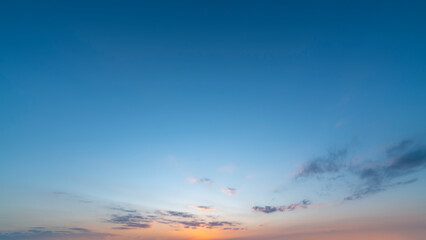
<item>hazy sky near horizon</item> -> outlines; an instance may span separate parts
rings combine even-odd
[[[108,239],[115,240],[152,239],[317,240],[351,239],[380,240],[422,240],[426,234],[426,27],[426,1],[18,1],[0,2],[0,240],[49,239]]]

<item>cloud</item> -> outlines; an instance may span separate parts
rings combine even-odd
[[[241,230],[245,230],[245,228],[235,228],[225,227],[221,229],[224,230],[232,230],[236,231]]]
[[[226,221],[210,221],[198,220],[195,220],[191,221],[178,221],[174,222],[177,223],[181,224],[185,226],[185,228],[196,228],[200,227],[210,229],[216,228],[231,227],[239,225],[239,223],[232,222]]]
[[[406,180],[403,179],[414,173],[418,172],[426,168],[426,147],[411,139],[407,139],[394,144],[382,152],[383,157],[372,161],[355,164],[349,164],[345,160],[347,153],[347,149],[341,149],[333,152],[329,152],[326,156],[320,157],[306,163],[296,176],[295,179],[303,179],[330,174],[340,174],[336,177],[327,177],[328,182],[343,182],[342,177],[347,180],[352,178],[351,182],[348,186],[352,189],[350,194],[343,198],[346,201],[360,199],[370,195],[385,191],[391,188],[416,182],[417,178]],[[264,211],[274,211],[274,209],[264,209]],[[400,177],[402,180],[397,181]]]
[[[153,220],[151,219],[137,214],[117,215],[115,214],[111,216],[111,218],[106,222],[117,224],[119,224],[126,229],[131,228],[150,228],[151,226],[149,223]]]
[[[202,178],[198,179],[194,178],[188,178],[187,181],[191,183],[198,183],[211,184],[214,182],[209,178]]]
[[[168,210],[166,211],[162,210],[158,210],[153,213],[149,213],[145,215],[137,213],[132,213],[121,215],[113,214],[106,222],[115,224],[120,225],[112,228],[117,229],[123,230],[141,228],[150,228],[153,223],[157,223],[167,225],[171,227],[176,227],[191,228],[195,229],[198,228],[210,228],[237,227],[241,224],[235,222],[219,220],[212,221],[208,221],[206,216],[201,217],[190,213]],[[202,206],[201,207],[207,208],[209,207]]]
[[[53,195],[59,198],[75,201],[79,201],[77,202],[88,204],[93,203],[93,201],[90,201],[80,196],[76,195],[63,191],[55,191],[54,190]]]
[[[111,234],[93,232],[87,229],[83,228],[75,227],[77,228],[71,228],[60,230],[49,230],[45,228],[31,228],[28,230],[9,232],[11,231],[0,231],[0,240],[19,240],[40,239],[58,239],[62,238],[71,239],[105,239],[110,236],[114,236]]]
[[[396,154],[398,154],[404,151],[414,143],[414,141],[409,139],[406,139],[399,142],[400,143],[395,144],[387,149],[386,148],[386,152],[388,156],[392,156]]]
[[[109,207],[109,209],[123,212],[130,213],[136,213],[137,211],[138,210],[132,209],[127,209],[123,207]]]
[[[351,200],[360,199],[366,196],[383,191],[397,186],[409,184],[417,181],[417,178],[403,181],[393,182],[396,178],[404,177],[416,172],[420,171],[426,167],[426,146],[416,145],[414,141],[410,140],[404,140],[386,150],[386,160],[370,166],[351,169],[354,174],[358,176],[361,182],[351,195],[347,196],[344,200]]]
[[[204,211],[213,211],[216,209],[206,206],[190,206],[191,208]]]
[[[344,160],[347,154],[347,148],[334,151],[331,151],[325,156],[314,159],[306,163],[296,176],[296,178],[300,178],[307,177],[317,176],[328,173],[333,173],[337,172],[346,167]]]
[[[309,200],[305,199],[298,203],[294,204],[279,206],[263,206],[265,207],[257,206],[253,206],[252,209],[256,212],[260,212],[269,214],[270,213],[278,212],[293,211],[297,209],[304,209],[308,207],[311,203]]]
[[[228,196],[232,196],[235,195],[237,190],[235,188],[225,187],[227,188],[223,188],[222,191],[224,193],[230,195]]]
[[[61,191],[56,191],[54,192],[53,193],[53,194],[58,195],[69,195],[69,193]]]
[[[384,185],[368,185],[365,187],[358,189],[355,191],[350,195],[344,198],[345,201],[348,201],[360,199],[369,195],[384,191],[390,188],[402,185],[410,184],[415,182],[419,179],[415,178],[410,180],[398,182],[396,183]]]
[[[186,218],[191,218],[195,216],[193,215],[188,213],[175,211],[167,211],[167,212],[170,216],[174,216]]]
[[[214,222],[209,222],[206,224],[207,228],[221,227],[228,226],[235,226],[236,224],[232,222],[226,221],[212,221]]]

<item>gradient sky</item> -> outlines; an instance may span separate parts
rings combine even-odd
[[[426,1],[74,1],[6,1],[0,4],[0,240],[37,239],[79,240],[86,239],[133,240],[223,239],[244,240],[424,240],[426,230]]]

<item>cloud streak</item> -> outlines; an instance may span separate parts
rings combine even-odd
[[[398,186],[410,184],[416,182],[418,178],[405,179],[412,174],[420,171],[426,168],[426,147],[413,140],[409,139],[403,140],[393,145],[382,152],[383,157],[377,160],[356,164],[350,164],[346,161],[347,149],[343,149],[328,153],[327,155],[315,159],[306,163],[295,177],[295,179],[307,179],[315,177],[318,178],[326,175],[339,174],[339,177],[331,177],[327,179],[330,181],[340,181],[340,178],[351,177],[356,180],[349,186],[352,190],[350,194],[343,198],[344,201],[357,200]],[[272,211],[271,208],[265,211]]]
[[[213,211],[216,209],[206,206],[190,206],[191,208],[203,211]]]
[[[296,178],[303,178],[317,176],[328,173],[334,173],[339,171],[346,167],[344,160],[347,154],[347,149],[342,149],[335,151],[330,151],[327,155],[315,159],[306,163],[296,176]]]
[[[111,217],[107,222],[121,225],[120,229],[141,228],[149,228],[152,226],[148,223],[152,222],[152,219],[137,214],[117,215],[115,214],[111,216]]]
[[[209,178],[202,178],[198,179],[194,178],[188,178],[187,181],[191,183],[209,184],[211,184],[214,182]]]
[[[93,232],[85,228],[76,227],[74,228],[70,228],[58,230],[51,230],[44,228],[31,228],[27,230],[10,232],[11,231],[0,231],[0,240],[17,240],[40,239],[59,239],[63,238],[68,239],[105,239],[110,236],[114,236],[111,234]]]
[[[416,145],[414,141],[410,140],[404,140],[386,150],[386,159],[381,163],[369,166],[352,169],[350,170],[359,177],[361,183],[351,195],[347,196],[344,200],[354,200],[362,198],[369,195],[387,190],[387,189],[402,185],[406,185],[417,181],[417,177],[409,180],[394,182],[395,179],[405,177],[422,170],[426,167],[426,146]]]
[[[256,212],[260,212],[268,214],[276,212],[280,212],[293,211],[299,209],[306,209],[311,203],[309,200],[305,199],[298,203],[288,205],[278,206],[263,206],[265,207],[257,206],[253,206],[252,209],[253,210]]]
[[[239,227],[240,223],[230,221],[220,220],[211,221],[203,217],[197,216],[193,214],[185,212],[175,211],[167,210],[169,211],[158,210],[151,213],[142,214],[138,213],[130,213],[121,215],[113,214],[106,222],[114,224],[120,226],[113,227],[113,229],[127,230],[128,229],[138,229],[151,228],[154,223],[162,224],[167,225],[171,227],[178,227],[195,229],[200,228],[206,228],[210,229],[215,228],[231,228],[232,230],[236,230],[243,229]],[[211,209],[211,208],[204,206],[198,206],[202,209]]]

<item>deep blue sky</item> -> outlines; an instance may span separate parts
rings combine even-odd
[[[279,205],[297,202],[299,198],[308,198],[314,203],[334,202],[343,197],[319,194],[315,184],[304,192],[299,189],[291,179],[309,161],[336,149],[347,148],[349,161],[373,162],[393,146],[406,140],[423,145],[426,131],[426,1],[113,1],[3,1],[0,6],[0,184],[6,197],[1,200],[0,213],[12,220],[0,220],[1,230],[22,230],[35,224],[20,222],[14,214],[15,209],[34,209],[34,203],[23,200],[50,193],[64,193],[126,204],[133,204],[142,209],[171,209],[185,211],[184,205],[213,205],[223,217],[251,213],[251,205]],[[421,177],[408,193],[414,203],[426,198],[416,191]],[[194,188],[201,178],[210,178],[214,186]],[[420,163],[413,172],[420,172],[425,161],[420,157]],[[34,212],[31,219],[35,222],[42,213]],[[38,205],[46,204],[41,196]],[[176,201],[166,200],[172,194]],[[337,216],[349,214],[342,210]]]

